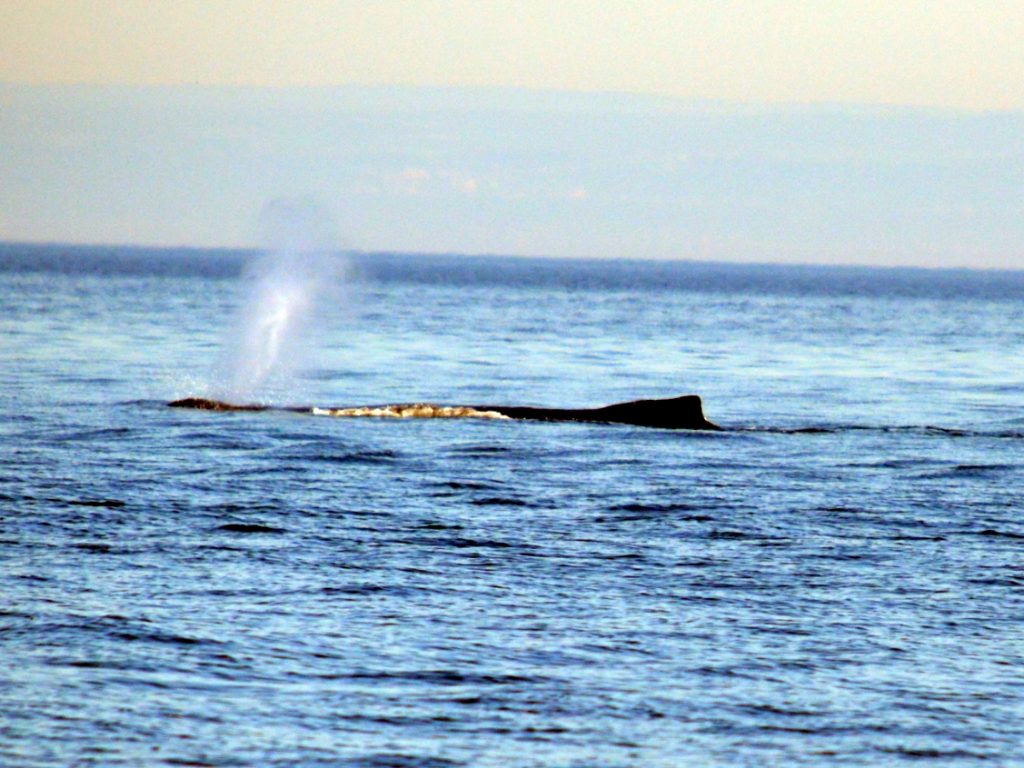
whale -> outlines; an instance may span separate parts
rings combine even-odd
[[[223,412],[245,412],[282,411],[323,416],[347,417],[410,418],[473,418],[557,422],[578,422],[629,425],[662,429],[720,431],[724,429],[705,418],[701,397],[691,394],[671,398],[634,400],[593,408],[555,408],[531,406],[484,405],[443,405],[428,403],[408,403],[349,407],[275,406],[260,404],[234,404],[214,399],[199,397],[188,397],[168,402],[168,407]]]

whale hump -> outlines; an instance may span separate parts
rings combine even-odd
[[[698,395],[687,395],[678,397],[663,399],[645,399],[616,404],[597,409],[598,413],[604,414],[610,422],[675,429],[699,429],[720,430],[721,428],[706,419],[703,412],[702,401]]]
[[[226,412],[280,410],[345,417],[372,416],[382,415],[406,417],[447,417],[502,416],[512,419],[563,422],[583,422],[620,424],[667,429],[702,430],[719,431],[720,427],[704,418],[701,397],[695,395],[687,395],[673,398],[636,400],[587,409],[566,409],[525,406],[480,405],[468,406],[435,406],[427,404],[404,406],[381,406],[348,408],[276,407],[254,404],[239,405],[202,397],[189,397],[169,402],[169,407]]]
[[[512,418],[551,421],[572,421],[610,423],[669,429],[710,430],[717,431],[722,428],[704,418],[701,398],[697,395],[686,395],[672,398],[634,400],[591,409],[560,409],[513,406],[475,406],[480,409],[496,411]]]

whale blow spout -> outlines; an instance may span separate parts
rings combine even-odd
[[[667,429],[720,431],[722,428],[706,419],[703,413],[701,398],[695,394],[672,398],[639,400],[586,409],[565,409],[524,406],[481,405],[463,406],[436,405],[424,403],[332,408],[308,407],[275,407],[255,404],[239,405],[205,398],[191,397],[169,402],[169,407],[228,412],[248,412],[272,410],[340,417],[441,418],[496,418],[558,422],[579,422],[619,424]]]

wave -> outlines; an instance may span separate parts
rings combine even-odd
[[[776,427],[754,426],[725,427],[725,431],[752,434],[826,435],[856,432],[916,434],[923,436],[1011,439],[1024,439],[1024,429],[982,430],[944,427],[932,425],[875,425],[845,424],[843,425],[813,425],[801,427]]]

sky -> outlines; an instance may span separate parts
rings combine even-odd
[[[246,246],[262,204],[280,197],[311,199],[336,215],[341,243],[357,249],[508,253],[535,255],[1024,267],[1024,3],[992,0],[665,2],[321,2],[2,0],[0,12],[0,239]]]
[[[358,1],[293,0],[4,0],[0,7],[0,81],[27,83],[153,84],[283,86],[368,85],[491,86],[578,91],[615,91],[758,103],[809,102],[943,106],[971,109],[1024,109],[1024,6],[1017,0],[706,0],[648,1],[538,0],[390,0]]]

